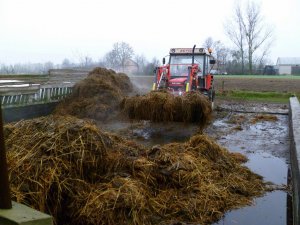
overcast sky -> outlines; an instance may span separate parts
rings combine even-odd
[[[215,40],[220,40],[230,46],[224,31],[223,23],[232,16],[235,0],[126,0],[0,0],[0,63],[13,63],[42,62],[51,61],[55,63],[61,63],[64,58],[68,58],[73,61],[78,61],[80,56],[87,55],[98,61],[106,53],[111,50],[113,43],[123,41],[129,43],[137,54],[144,54],[149,61],[155,56],[159,59],[168,54],[170,47],[191,47],[195,44],[200,47],[206,38],[210,36]],[[275,64],[278,56],[285,56],[300,57],[300,0],[287,0],[283,1],[261,0],[261,6],[262,12],[267,22],[274,25],[276,40],[271,50],[270,58]]]

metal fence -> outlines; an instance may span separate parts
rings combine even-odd
[[[0,96],[0,101],[3,107],[21,105],[25,105],[37,103],[50,102],[56,102],[66,97],[72,93],[73,87],[71,86],[65,86],[55,87],[47,86],[45,87],[41,87],[37,92],[31,93],[21,92],[21,93],[16,91],[15,93],[11,92],[7,93],[2,93]]]

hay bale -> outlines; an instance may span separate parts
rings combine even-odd
[[[198,92],[189,92],[182,96],[175,96],[168,92],[164,91],[153,91],[145,95],[129,97],[125,98],[121,104],[124,113],[128,115],[130,119],[146,120],[150,120],[156,122],[174,121],[175,122],[187,122],[196,123],[200,125],[198,126],[204,127],[209,124],[212,118],[212,112],[211,105],[208,99],[203,95]]]
[[[60,115],[66,115],[66,114],[78,117],[79,118],[88,118],[100,120],[105,120],[116,115],[118,111],[120,102],[121,102],[124,96],[133,91],[133,87],[127,75],[122,73],[117,73],[114,71],[99,67],[90,72],[87,78],[74,85],[73,93],[67,98],[60,103],[56,108],[54,113]]]
[[[233,155],[205,135],[197,135],[192,137],[186,143],[173,143],[148,149],[144,147],[113,134],[103,132],[90,122],[73,117],[49,116],[5,125],[6,142],[9,174],[13,199],[54,216],[56,224],[168,224],[174,221],[203,224],[209,224],[219,219],[228,210],[250,204],[254,197],[262,195],[266,189],[265,184],[260,176],[253,173],[241,163],[241,157]]]

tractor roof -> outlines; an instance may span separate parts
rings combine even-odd
[[[169,53],[172,54],[178,55],[182,54],[183,55],[192,54],[193,50],[193,48],[171,48]],[[194,53],[195,55],[199,55],[208,54],[208,52],[204,49],[206,48],[195,48]]]

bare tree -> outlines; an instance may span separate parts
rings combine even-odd
[[[79,59],[79,62],[81,67],[86,68],[92,66],[93,62],[93,60],[90,56],[86,55],[81,55]]]
[[[214,41],[212,37],[208,37],[204,42],[202,46],[207,49],[212,49],[212,53],[215,58],[218,59],[220,55],[223,48],[224,48],[224,44],[219,40],[218,41]]]
[[[225,28],[226,34],[231,40],[238,48],[240,52],[242,60],[242,64],[244,65],[245,58],[244,55],[245,49],[245,45],[247,46],[246,48],[249,68],[249,73],[252,74],[253,72],[254,57],[254,53],[260,52],[264,59],[274,39],[273,38],[274,28],[266,23],[261,13],[260,6],[253,1],[248,1],[246,6],[247,7],[243,8],[237,3],[234,13],[233,19],[229,22]]]
[[[254,59],[255,63],[256,64],[261,65],[265,64],[268,60],[267,58],[266,60],[266,57],[269,53],[272,43],[273,42],[270,42],[266,44],[260,53],[259,56]]]
[[[213,48],[214,42],[212,37],[207,37],[209,38],[206,38],[202,46],[207,49],[212,48]]]
[[[248,48],[249,71],[251,75],[253,72],[253,53],[266,44],[270,47],[270,46],[273,41],[273,36],[274,30],[272,26],[268,26],[265,22],[263,17],[261,13],[259,5],[253,2],[248,2],[246,9],[245,18],[243,21],[243,28],[245,35],[248,47]]]
[[[243,26],[243,18],[240,5],[237,1],[235,6],[233,18],[225,23],[224,25],[225,31],[226,34],[233,43],[236,46],[240,53],[241,59],[242,70],[242,74],[244,74],[245,60],[244,53],[245,55],[245,40]]]
[[[224,70],[225,61],[223,61],[227,58],[228,52],[227,48],[224,45],[220,40],[216,41],[214,41],[212,37],[208,37],[204,42],[202,46],[207,49],[212,49],[212,54],[215,58],[217,62],[216,65],[216,66],[218,70]]]
[[[104,56],[104,60],[106,67],[111,68],[117,70],[119,70],[120,66],[115,52],[113,51],[111,51],[105,54],[107,55]]]
[[[156,67],[160,65],[160,61],[155,57],[154,57],[151,62],[147,63],[145,67],[145,74],[150,75],[152,75],[153,74]]]
[[[69,68],[71,65],[71,63],[69,59],[65,58],[62,62],[61,67],[64,68]]]
[[[144,74],[145,64],[146,66],[147,61],[144,55],[143,54],[141,55],[135,55],[134,59],[137,64],[138,68],[138,73],[140,74]]]
[[[50,72],[48,71],[54,68],[54,64],[50,61],[49,61],[45,63],[44,64],[43,73],[45,74]]]
[[[224,44],[219,40],[214,42],[212,47],[213,53],[213,54],[218,61],[219,61],[223,50],[225,49]]]
[[[219,69],[220,69],[222,73],[226,72],[227,69],[226,68],[227,63],[230,53],[230,49],[225,47],[224,47],[220,49],[219,54]]]
[[[115,69],[119,69],[121,68],[124,73],[126,62],[132,58],[134,54],[134,52],[132,48],[128,43],[122,42],[118,42],[113,45],[113,49],[109,52],[106,54],[105,59],[106,63],[111,67]]]

